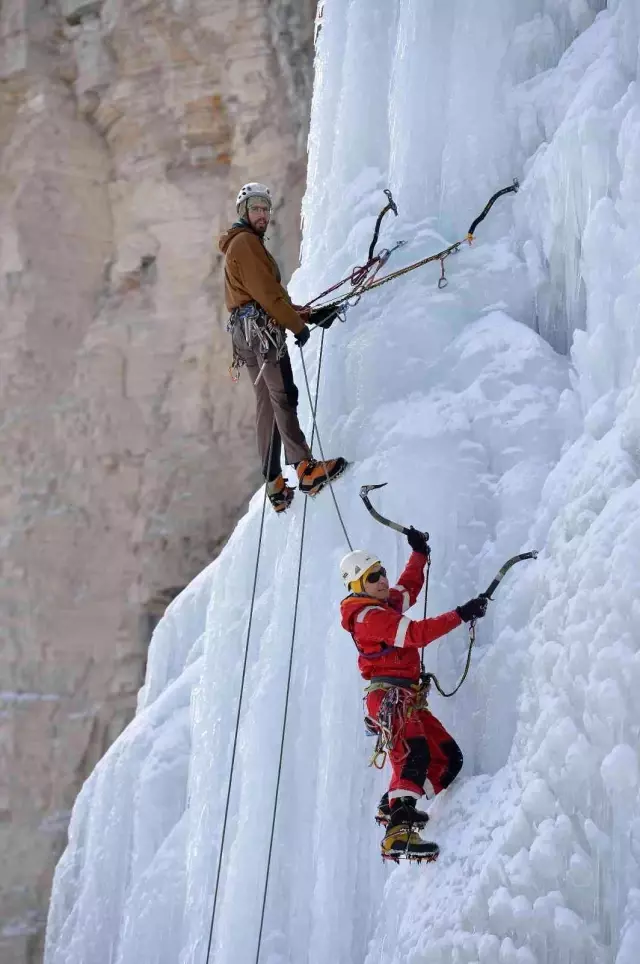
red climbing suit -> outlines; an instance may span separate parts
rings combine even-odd
[[[454,610],[433,618],[412,620],[402,614],[416,602],[424,581],[424,569],[427,559],[420,553],[412,552],[406,567],[386,602],[364,595],[350,595],[341,602],[342,626],[350,633],[359,652],[358,665],[363,678],[375,686],[379,680],[398,681],[398,704],[393,716],[393,737],[389,757],[392,767],[389,797],[435,795],[451,783],[462,767],[462,754],[458,746],[439,721],[427,709],[412,707],[415,692],[410,685],[419,683],[420,669],[419,649],[460,625],[461,619]],[[388,688],[373,688],[366,696],[367,713],[371,719],[377,720],[382,703],[389,692]]]

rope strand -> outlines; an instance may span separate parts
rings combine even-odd
[[[319,431],[317,427],[316,413],[312,399],[311,394],[306,366],[302,349],[300,349],[301,359],[305,383],[313,421],[314,431],[317,436],[321,455],[321,460],[328,478],[326,460]],[[354,550],[341,512],[333,488],[333,481],[329,479],[329,487],[338,518],[350,551]],[[323,328],[322,334],[318,365],[318,379],[320,373],[324,344],[324,338],[325,332]]]
[[[262,904],[258,939],[255,962],[259,964],[271,867],[274,840],[284,755],[284,749],[289,706],[295,638],[296,632],[305,536],[308,500],[305,500],[303,515],[298,564],[296,591],[286,687],[285,696],[285,702],[275,794],[271,825],[269,845]]]
[[[476,637],[475,626],[475,619],[469,625],[469,645],[465,667],[461,678],[456,687],[450,692],[444,691],[437,677],[432,673],[425,674],[425,681],[432,682],[442,697],[449,698],[456,694],[466,679],[470,668],[472,652]]]
[[[306,523],[309,501],[305,498],[302,523],[293,619],[285,700],[285,704],[279,760],[267,862],[256,957],[256,964],[259,964],[271,866],[274,839],[281,780],[290,690],[299,599]],[[324,333],[323,329],[316,380],[315,395],[313,403],[309,392],[309,397],[313,422],[312,427],[310,446],[313,447],[316,431],[316,420],[315,415],[318,404]]]
[[[231,793],[237,748],[240,722],[247,668],[249,645],[252,626],[259,568],[263,537],[267,496],[267,483],[265,482],[255,567],[244,652],[238,706],[236,717],[230,767],[217,869],[213,903],[210,925],[206,958],[206,964],[209,964],[221,874],[222,862],[227,827]],[[274,416],[271,435],[268,464],[270,465],[274,442],[276,425]]]

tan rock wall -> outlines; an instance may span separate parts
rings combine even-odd
[[[59,0],[59,5],[7,0],[0,5],[0,853],[0,960],[5,964],[40,961],[42,931],[52,870],[64,842],[67,816],[83,778],[131,716],[145,664],[147,631],[164,591],[185,585],[216,553],[258,479],[250,385],[232,386],[227,374],[230,357],[218,257],[211,241],[232,217],[235,192],[249,177],[270,182],[278,199],[271,246],[288,274],[296,264],[311,82],[314,0]]]

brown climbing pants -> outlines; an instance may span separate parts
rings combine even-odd
[[[287,350],[278,361],[275,347],[270,347],[266,357],[266,364],[259,381],[255,384],[264,360],[246,341],[243,325],[238,324],[233,327],[232,335],[235,352],[245,366],[253,384],[256,397],[256,423],[258,447],[264,478],[271,481],[281,473],[281,446],[284,442],[285,459],[287,464],[293,464],[312,456],[297,416],[298,391],[293,379],[290,359]],[[272,430],[275,435],[271,443]]]

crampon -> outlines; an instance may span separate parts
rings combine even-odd
[[[424,841],[410,824],[400,824],[393,827],[389,827],[381,844],[381,855],[384,860],[390,860],[396,863],[402,860],[433,862],[439,857],[439,848],[436,843],[429,841]]]

